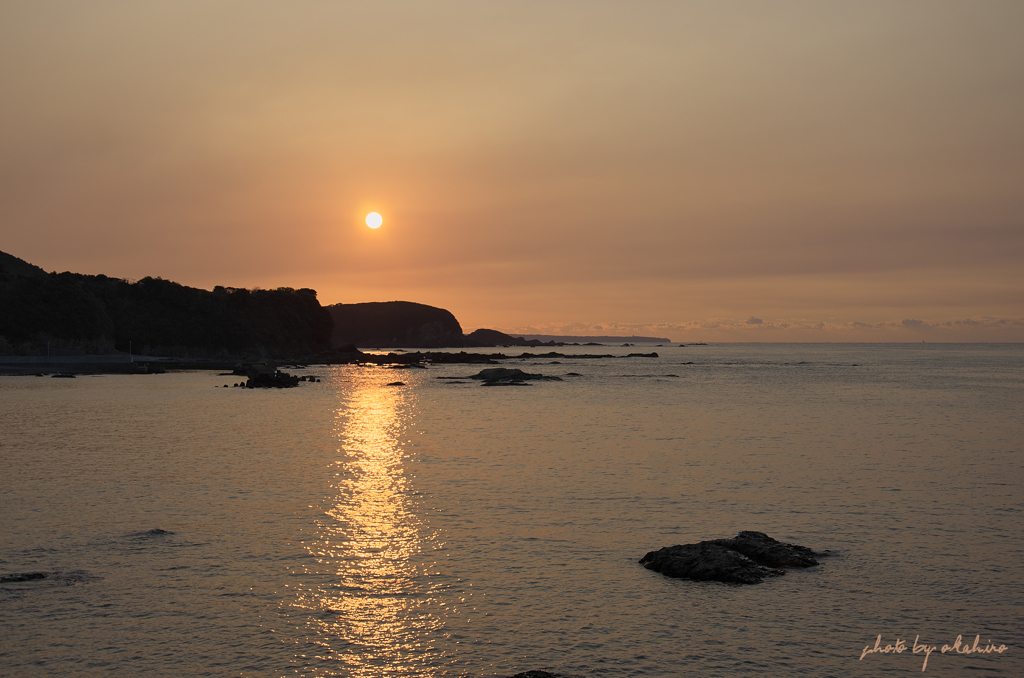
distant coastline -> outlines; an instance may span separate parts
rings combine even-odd
[[[83,370],[137,372],[142,362],[171,360],[182,369],[204,365],[212,369],[242,360],[272,359],[291,363],[349,362],[358,357],[357,347],[373,349],[397,348],[416,349],[558,346],[568,344],[671,344],[668,338],[637,336],[565,336],[531,335],[516,337],[482,327],[466,335],[456,317],[448,310],[410,301],[365,302],[320,306],[315,290],[283,287],[269,290],[216,286],[211,292],[151,276],[135,281],[99,275],[50,272],[7,253],[0,252],[0,355],[0,363],[17,372],[66,368],[73,364]]]
[[[519,337],[527,341],[537,340],[543,342],[553,341],[557,343],[583,343],[587,342],[600,343],[672,343],[671,339],[658,337],[632,336],[584,336],[556,335],[526,334],[510,333],[514,336]]]

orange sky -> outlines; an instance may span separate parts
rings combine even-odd
[[[516,332],[653,334],[679,341],[1024,341],[1024,49],[1020,48],[1024,3],[1012,2],[453,2],[58,2],[12,0],[0,6],[0,249],[48,269],[136,278],[152,274],[194,286],[313,287],[323,303],[403,299],[448,308],[469,331],[482,326]],[[381,212],[385,225],[373,232],[362,221],[368,211]]]

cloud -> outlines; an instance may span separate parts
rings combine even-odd
[[[916,328],[925,326],[925,324],[922,320],[912,319],[905,319],[900,323],[905,327],[912,328]]]
[[[759,318],[752,316],[746,320],[746,324],[751,325],[759,325],[763,323],[763,320]]]

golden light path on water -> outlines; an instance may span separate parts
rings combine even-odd
[[[388,387],[384,370],[354,368],[337,413],[338,458],[332,464],[334,474],[333,493],[318,524],[315,539],[304,544],[326,575],[318,587],[300,591],[295,605],[308,613],[309,639],[321,647],[315,659],[319,675],[373,676],[388,675],[424,675],[425,663],[442,661],[439,650],[430,645],[430,634],[441,628],[445,603],[430,580],[431,567],[423,552],[440,547],[416,513],[412,485],[403,465],[407,454],[401,442],[416,401],[413,388]]]

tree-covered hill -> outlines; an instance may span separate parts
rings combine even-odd
[[[0,253],[0,354],[45,354],[49,342],[50,351],[100,353],[118,351],[183,357],[248,356],[304,356],[329,348],[333,324],[329,313],[319,305],[315,290],[284,288],[269,290],[217,287],[210,291],[185,286],[159,278],[147,277],[135,282],[99,275],[48,273],[11,255]]]

